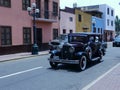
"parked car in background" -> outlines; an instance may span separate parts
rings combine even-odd
[[[119,36],[115,37],[115,39],[113,41],[113,47],[120,47],[120,36]]]
[[[50,51],[56,49],[57,49],[58,46],[61,47],[63,46],[63,44],[68,42],[68,34],[62,34],[60,35],[55,39],[49,42],[49,47]]]
[[[89,33],[72,33],[68,35],[68,43],[64,43],[62,47],[58,47],[57,49],[51,51],[51,55],[49,59],[48,59],[50,64],[52,68],[56,68],[60,63],[65,64],[73,64],[77,65],[78,69],[81,70],[85,70],[86,66],[87,66],[88,62],[91,62],[96,60],[100,62],[103,56],[103,52],[104,54],[106,50],[105,49],[107,48],[104,48],[102,42],[101,38],[101,34]]]

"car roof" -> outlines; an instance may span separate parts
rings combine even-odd
[[[91,36],[94,35],[92,36],[101,35],[101,33],[97,33],[87,32],[78,32],[76,33],[70,33],[69,36],[88,36],[89,35]]]

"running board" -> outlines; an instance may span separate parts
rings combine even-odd
[[[93,58],[92,61],[95,61],[101,58],[99,57],[95,58]]]

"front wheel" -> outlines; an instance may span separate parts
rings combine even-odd
[[[87,63],[87,59],[85,55],[82,55],[79,60],[79,62],[78,69],[82,71],[84,71],[86,69]]]
[[[53,68],[57,68],[58,64],[59,63],[53,62],[49,61],[51,62],[49,62],[51,67]]]

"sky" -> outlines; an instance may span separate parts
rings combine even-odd
[[[68,7],[73,7],[73,3],[77,3],[77,7],[85,6],[94,5],[106,4],[113,8],[115,11],[115,17],[117,14],[120,19],[120,4],[119,6],[120,0],[60,0],[60,8],[63,9],[64,9],[66,5]]]

